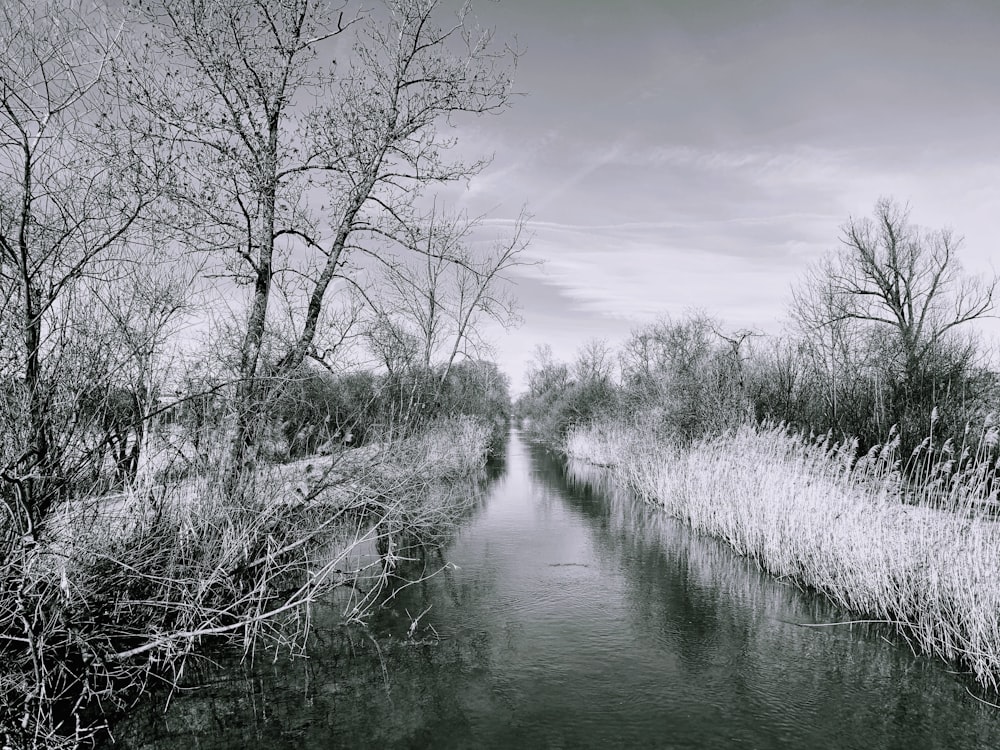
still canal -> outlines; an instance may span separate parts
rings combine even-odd
[[[969,681],[933,660],[915,657],[903,642],[876,628],[834,623],[848,619],[817,597],[765,576],[722,544],[696,534],[615,489],[598,470],[570,465],[527,443],[515,432],[476,509],[442,554],[449,567],[431,579],[402,591],[366,630],[339,626],[336,607],[317,610],[307,657],[269,659],[191,671],[189,688],[172,695],[168,706],[146,706],[114,729],[118,747],[133,748],[804,748],[1000,748],[1000,711],[972,698]]]

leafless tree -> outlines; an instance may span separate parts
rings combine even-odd
[[[895,425],[908,451],[928,435],[935,407],[942,407],[949,421],[948,430],[961,430],[967,420],[974,418],[974,406],[982,379],[977,371],[979,350],[972,322],[991,315],[998,278],[965,275],[958,260],[961,242],[950,230],[926,230],[911,222],[908,208],[886,198],[877,201],[871,218],[852,218],[842,227],[842,246],[816,263],[793,291],[792,316],[798,329],[799,349],[810,362],[809,368],[825,403],[818,416],[823,426],[857,437],[869,444],[883,440]]]
[[[422,341],[405,327],[388,315],[378,311],[364,327],[364,336],[369,350],[375,357],[379,366],[384,368],[390,377],[397,377],[415,370],[421,359],[421,351]]]
[[[834,425],[840,420],[844,386],[856,380],[857,369],[865,360],[865,340],[854,321],[843,315],[842,297],[834,278],[836,273],[832,259],[828,257],[821,260],[807,271],[806,280],[801,286],[794,288],[791,315],[799,339],[798,354],[809,362],[809,372],[816,374],[825,408]]]
[[[561,390],[570,382],[570,369],[568,365],[555,359],[551,344],[540,344],[535,347],[532,353],[532,358],[527,367],[527,379],[530,396],[540,396]]]
[[[998,277],[982,278],[964,275],[958,257],[961,241],[949,230],[925,230],[911,223],[908,209],[885,197],[876,203],[873,218],[851,218],[843,228],[842,249],[821,261],[795,293],[795,314],[805,329],[836,339],[830,332],[848,325],[888,329],[901,357],[901,376],[904,387],[913,387],[957,328],[991,314]]]
[[[136,478],[149,422],[160,414],[159,397],[166,386],[175,354],[169,347],[172,336],[190,310],[196,270],[185,263],[183,258],[164,258],[162,252],[149,257],[148,249],[158,247],[152,242],[143,246],[132,247],[118,258],[118,272],[83,284],[75,306],[64,326],[73,338],[72,347],[87,364],[88,373],[78,379],[73,428],[79,440],[86,440],[92,446],[85,454],[91,465],[83,467],[98,475],[102,472],[105,452],[111,453],[116,481],[129,482]],[[67,375],[64,379],[68,385],[72,379]]]
[[[720,431],[741,424],[749,415],[741,349],[749,332],[722,336],[718,323],[701,311],[692,311],[679,321],[665,317],[634,330],[620,353],[624,389],[632,402],[631,406],[645,417],[653,416],[671,436],[685,440],[710,432]]]
[[[510,236],[497,238],[487,248],[475,246],[473,235],[480,228],[480,222],[463,216],[453,216],[434,208],[424,221],[398,228],[397,241],[383,247],[372,275],[375,280],[364,296],[375,320],[392,320],[398,332],[407,330],[415,348],[411,364],[419,366],[427,373],[436,370],[436,391],[440,391],[459,355],[476,357],[484,347],[481,337],[481,323],[487,319],[507,329],[517,321],[514,299],[511,293],[511,270],[527,263],[523,253],[527,240],[523,213],[516,221]]]
[[[0,318],[5,328],[1,336],[7,377],[19,381],[24,404],[24,449],[6,458],[0,470],[5,486],[4,496],[27,521],[27,531],[42,518],[57,495],[63,472],[50,418],[58,379],[56,351],[60,340],[59,307],[80,280],[105,274],[114,264],[114,254],[122,248],[156,194],[151,188],[158,165],[157,152],[142,148],[127,125],[132,116],[107,90],[108,72],[118,52],[117,32],[93,5],[82,0],[11,0],[0,4],[0,286]]]
[[[466,162],[445,156],[456,141],[442,130],[456,115],[499,112],[509,104],[511,52],[494,44],[492,34],[475,26],[466,6],[443,28],[436,19],[444,12],[437,0],[386,0],[379,10],[350,17],[343,6],[319,0],[144,0],[133,3],[141,23],[151,30],[150,48],[158,73],[150,78],[141,62],[132,69],[139,84],[132,94],[160,119],[150,136],[162,134],[185,141],[190,157],[176,187],[177,203],[193,210],[198,220],[184,219],[190,244],[217,252],[221,268],[250,288],[245,329],[239,355],[234,460],[241,464],[254,437],[255,416],[264,381],[295,370],[306,357],[316,355],[317,330],[341,277],[352,275],[351,255],[372,251],[373,237],[397,238],[397,229],[419,219],[421,196],[429,185],[470,178],[486,164],[485,159]],[[301,301],[289,346],[262,369],[262,350],[275,283],[293,284]]]
[[[610,384],[612,377],[614,365],[614,352],[605,339],[591,339],[578,350],[576,360],[574,364],[574,373],[578,382],[606,385]]]

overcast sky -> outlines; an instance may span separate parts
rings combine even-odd
[[[913,221],[932,228],[951,227],[965,238],[962,263],[972,272],[990,272],[1000,228],[1000,8],[998,0],[504,0],[478,4],[479,19],[522,48],[515,86],[522,92],[509,112],[463,127],[463,147],[496,153],[493,164],[460,200],[471,211],[489,210],[497,227],[514,218],[524,203],[534,216],[531,257],[545,262],[518,274],[524,324],[509,336],[496,335],[497,357],[519,391],[523,367],[537,343],[550,342],[557,356],[568,360],[589,337],[621,341],[633,325],[662,313],[677,315],[697,306],[720,318],[728,327],[780,332],[792,281],[820,254],[836,246],[840,226],[851,216],[867,215],[880,195],[910,203]]]

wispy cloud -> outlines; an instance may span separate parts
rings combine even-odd
[[[477,121],[473,147],[497,153],[494,164],[455,198],[473,213],[500,208],[484,226],[489,232],[509,229],[522,203],[535,215],[530,255],[545,264],[520,271],[526,323],[511,344],[513,352],[540,338],[565,348],[660,313],[701,307],[735,325],[776,326],[783,315],[789,285],[814,258],[837,245],[841,226],[850,216],[866,215],[879,195],[911,202],[914,221],[933,227],[950,226],[967,239],[962,262],[973,272],[988,271],[997,253],[1000,157],[1000,101],[985,95],[1000,59],[992,32],[1000,21],[1000,6],[993,0],[956,0],[958,6],[914,0],[903,15],[888,7],[767,0],[722,12],[717,3],[634,2],[626,12],[614,4],[591,3],[573,15],[563,6],[513,0],[496,7],[509,23],[521,23],[528,50],[518,72],[530,96],[516,103],[509,116]]]
[[[622,154],[626,151],[625,144],[621,142],[616,142],[610,145],[600,148],[581,149],[581,154],[568,161],[565,173],[557,180],[555,184],[536,197],[534,204],[538,210],[543,210],[554,201],[575,189],[589,177],[597,173],[604,167],[620,163]]]
[[[811,256],[788,242],[772,253],[740,253],[715,248],[713,252],[666,237],[578,234],[575,242],[566,242],[564,237],[551,237],[542,231],[529,251],[533,256],[544,260],[544,264],[524,269],[521,274],[548,286],[554,296],[562,298],[567,307],[600,315],[635,321],[647,320],[663,313],[677,314],[694,307],[710,308],[718,315],[760,325],[780,315],[781,301],[786,295],[785,274],[774,274],[775,267],[795,258],[796,263],[805,264]],[[720,263],[725,263],[725,273],[721,272]]]

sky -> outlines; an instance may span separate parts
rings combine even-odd
[[[463,150],[493,154],[492,165],[455,198],[462,209],[488,215],[487,226],[502,232],[525,206],[532,217],[529,259],[540,263],[517,269],[515,293],[521,302],[522,325],[512,332],[492,331],[496,359],[510,376],[515,394],[525,388],[524,371],[536,344],[549,343],[558,359],[571,361],[578,347],[594,337],[621,343],[633,327],[663,314],[677,316],[696,308],[717,317],[725,328],[781,333],[792,284],[815,259],[838,246],[841,226],[850,218],[868,215],[881,195],[909,204],[913,222],[929,228],[951,228],[964,239],[960,257],[967,272],[987,274],[1000,267],[1000,43],[1000,2],[993,0],[527,0],[482,0],[473,7],[481,22],[522,51],[514,79],[518,94],[508,112],[458,125]],[[996,320],[982,325],[988,339],[1000,333]]]

